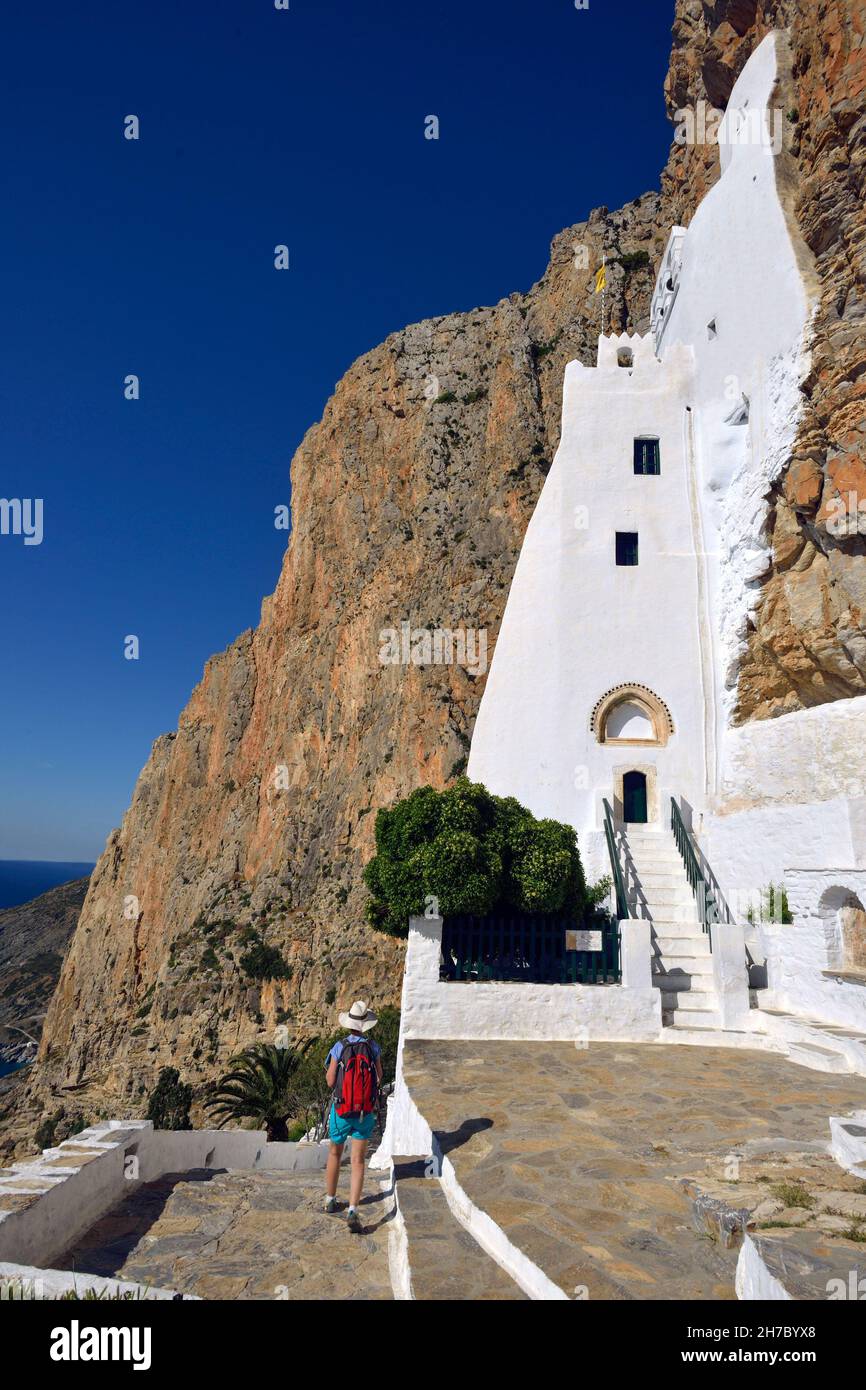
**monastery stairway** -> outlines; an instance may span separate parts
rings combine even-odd
[[[628,826],[620,843],[626,890],[632,914],[651,922],[653,954],[653,985],[662,991],[663,1022],[671,1027],[707,1030],[721,1029],[722,1021],[714,982],[710,937],[703,929],[695,897],[687,878],[682,859],[671,835]]]
[[[866,1032],[786,1013],[761,999],[762,991],[752,991],[752,1010],[746,1029],[726,1029],[723,1024],[713,968],[711,935],[704,930],[699,908],[673,835],[628,824],[617,833],[617,845],[630,913],[651,923],[653,986],[661,991],[663,1025],[675,1031],[676,1040],[769,1049],[780,1052],[812,1070],[866,1075]],[[724,922],[713,925],[712,932],[725,931]]]

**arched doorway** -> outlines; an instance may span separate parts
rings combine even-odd
[[[623,819],[626,823],[637,824],[646,824],[648,819],[647,810],[647,778],[643,772],[632,770],[625,773],[623,777]]]

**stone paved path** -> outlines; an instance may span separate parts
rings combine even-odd
[[[737,1206],[736,1157],[762,1155],[772,1182],[781,1180],[787,1162],[801,1163],[803,1149],[815,1148],[814,1160],[832,1169],[837,1187],[845,1177],[823,1151],[829,1138],[828,1116],[865,1107],[866,1080],[813,1072],[772,1054],[733,1049],[595,1043],[581,1050],[567,1044],[443,1042],[407,1042],[403,1065],[411,1094],[436,1133],[468,1197],[500,1225],[512,1241],[570,1296],[625,1299],[733,1299],[737,1249],[730,1249],[696,1213],[683,1182],[690,1177],[699,1188],[724,1184],[732,1206]]]
[[[170,1175],[142,1186],[98,1223],[58,1263],[58,1267],[118,1277],[213,1299],[363,1300],[392,1298],[386,1247],[391,1205],[370,1177],[360,1211],[365,1233],[354,1237],[346,1228],[344,1213],[329,1217],[322,1212],[323,1173],[193,1172]]]
[[[512,1279],[482,1249],[451,1213],[440,1184],[430,1180],[427,1159],[405,1158],[395,1163],[395,1177],[399,1204],[405,1227],[413,1296],[419,1301],[526,1301],[526,1296]]]

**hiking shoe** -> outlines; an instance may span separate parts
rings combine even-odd
[[[358,1235],[362,1230],[360,1219],[357,1212],[354,1208],[350,1208],[347,1214],[347,1225],[350,1232]]]
[[[335,1214],[338,1210],[336,1197],[326,1196],[324,1200],[324,1210],[325,1214]]]

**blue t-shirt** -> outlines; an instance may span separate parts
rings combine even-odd
[[[342,1055],[345,1042],[368,1042],[374,1061],[379,1059],[381,1049],[379,1044],[375,1041],[362,1035],[349,1034],[346,1038],[335,1043],[328,1055],[325,1064],[326,1071],[332,1060],[339,1061]]]

